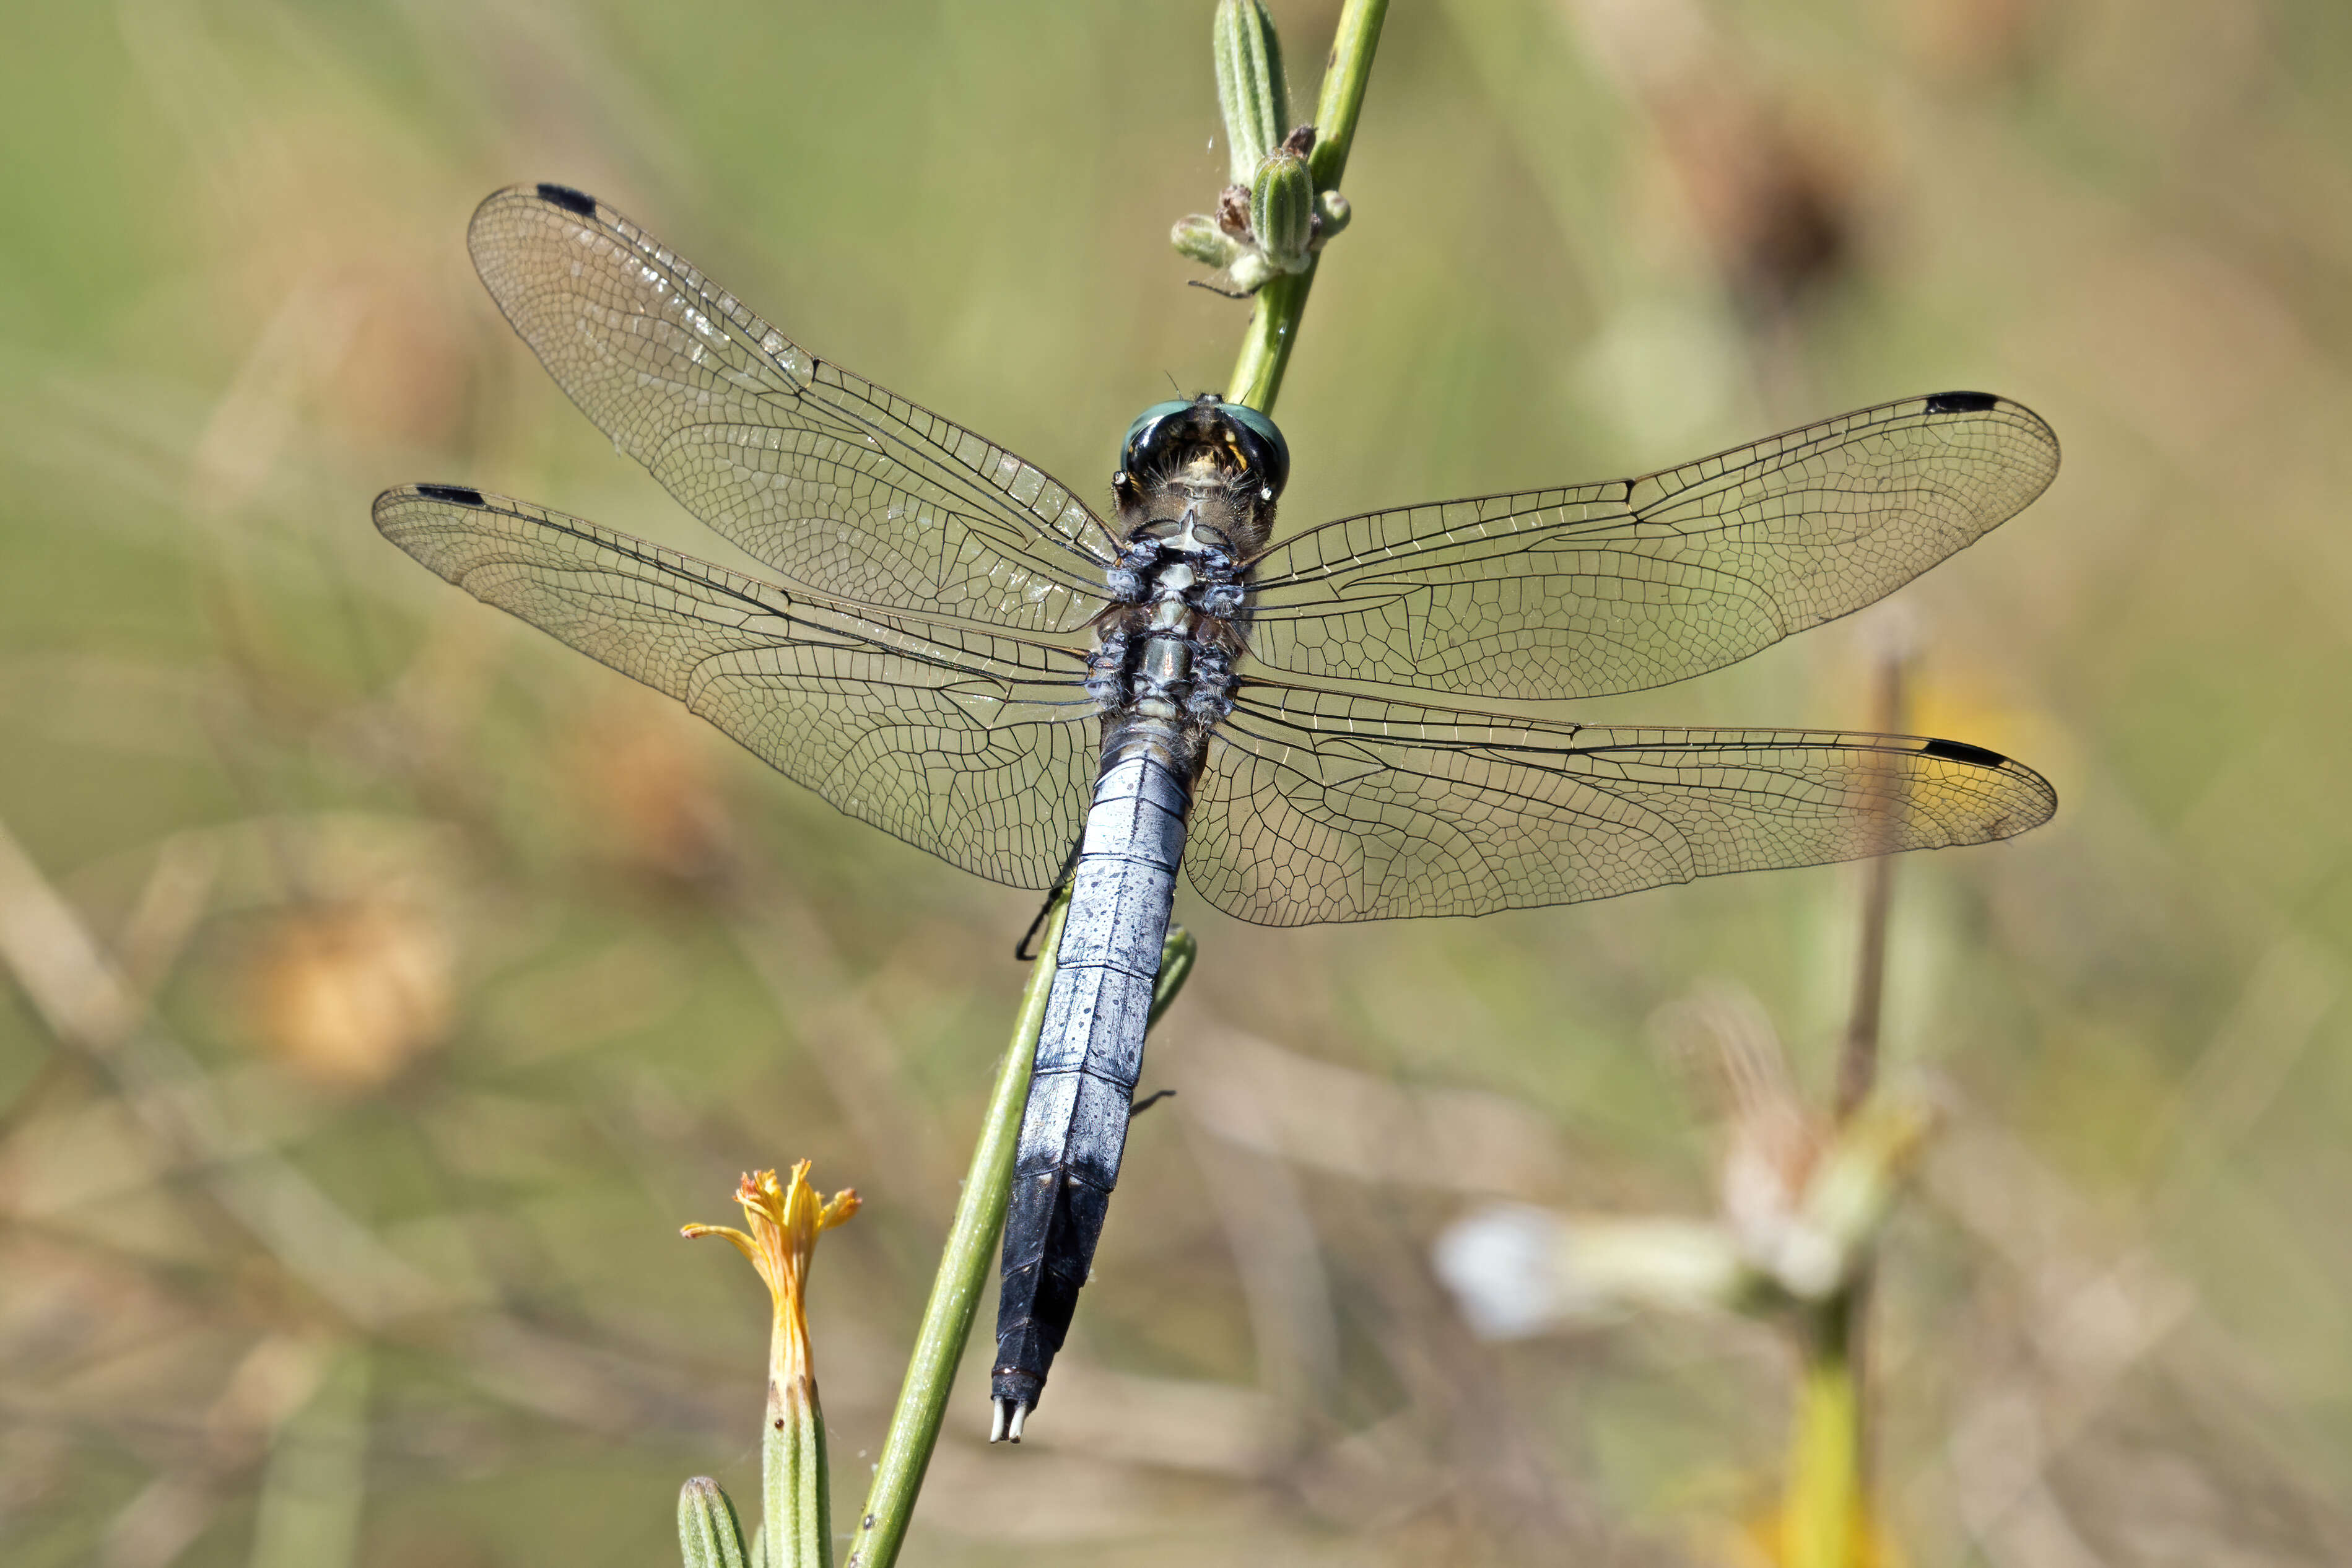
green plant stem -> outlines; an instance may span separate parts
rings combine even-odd
[[[1849,1354],[1847,1308],[1842,1294],[1819,1307],[1808,1327],[1787,1494],[1781,1521],[1784,1568],[1860,1568],[1864,1546],[1860,1458],[1861,1403],[1858,1370]]]
[[[1315,190],[1336,190],[1344,173],[1387,5],[1387,0],[1346,0],[1316,106],[1317,142],[1307,162]],[[1278,393],[1319,259],[1302,272],[1276,278],[1258,292],[1255,312],[1230,383],[1227,399],[1270,414]]]
[[[1034,1053],[1055,971],[1055,957],[1069,900],[1065,889],[1047,921],[992,1095],[898,1403],[844,1568],[890,1568],[898,1552],[943,1419],[955,1373],[987,1285],[1008,1203],[1019,1130]]]

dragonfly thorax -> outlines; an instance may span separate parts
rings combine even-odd
[[[1231,467],[1228,454],[1213,448],[1194,448],[1181,465],[1163,473],[1123,470],[1113,479],[1122,538],[1130,543],[1150,539],[1181,553],[1218,552],[1243,561],[1263,551],[1270,538],[1276,518],[1275,491],[1246,470]]]
[[[1131,429],[1122,455],[1127,465],[1113,479],[1122,544],[1105,582],[1112,605],[1097,621],[1097,647],[1089,659],[1088,689],[1108,716],[1129,716],[1199,733],[1231,711],[1234,664],[1245,644],[1248,563],[1269,540],[1288,454],[1264,416],[1205,397],[1150,410]]]
[[[1188,503],[1168,527],[1142,531],[1124,546],[1106,582],[1113,605],[1097,621],[1097,647],[1089,658],[1088,689],[1108,714],[1130,713],[1194,730],[1212,725],[1230,711],[1234,661],[1243,647],[1242,619],[1247,593],[1236,554],[1222,542],[1229,535],[1201,524],[1202,507]]]

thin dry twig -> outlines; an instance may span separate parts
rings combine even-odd
[[[1841,1121],[1853,1114],[1873,1091],[1878,1074],[1887,947],[1895,866],[1894,855],[1882,852],[1865,862],[1860,942],[1855,987],[1839,1066],[1834,1109]],[[1881,733],[1895,734],[1905,731],[1906,650],[1891,637],[1878,663],[1871,727]],[[1891,832],[1897,813],[1885,809],[1874,816],[1884,836]],[[1890,778],[1885,787],[1897,787]]]

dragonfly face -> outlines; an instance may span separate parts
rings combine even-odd
[[[1286,484],[1291,458],[1286,442],[1269,416],[1244,405],[1228,404],[1213,394],[1201,394],[1197,398],[1162,403],[1146,410],[1130,426],[1122,452],[1122,473],[1158,472],[1180,466],[1202,447],[1216,455],[1228,472],[1256,481],[1265,502],[1271,505]]]
[[[1017,1437],[1071,1319],[1117,1176],[1159,953],[1180,864],[1201,896],[1236,918],[1274,925],[1495,911],[1607,897],[1693,878],[2001,839],[2048,819],[2055,792],[2029,767],[1966,742],[1811,730],[1611,728],[1442,704],[1481,696],[1538,704],[1654,687],[1707,671],[1875,600],[2016,513],[2055,476],[2056,438],[2029,409],[1984,393],[1941,394],[1881,405],[1648,475],[1349,516],[1275,539],[1275,506],[1290,471],[1287,446],[1264,414],[1206,397],[1152,407],[1129,430],[1108,521],[1032,463],[804,350],[603,202],[562,186],[501,191],[477,210],[468,247],[499,306],[582,410],[704,521],[768,567],[754,578],[471,485],[404,485],[376,499],[378,529],[446,579],[664,691],[845,811],[984,877],[1041,891],[1068,870],[1073,889],[1017,1157],[992,1386],[998,1435]]]

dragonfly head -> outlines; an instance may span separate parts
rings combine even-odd
[[[1244,405],[1225,402],[1214,394],[1203,394],[1193,399],[1164,402],[1149,408],[1132,423],[1122,449],[1121,467],[1128,474],[1159,476],[1172,474],[1203,454],[1213,458],[1220,467],[1238,477],[1246,476],[1270,493],[1266,500],[1279,495],[1286,481],[1290,462],[1286,442],[1269,416]]]

